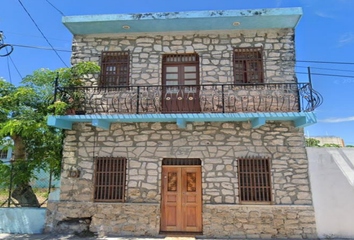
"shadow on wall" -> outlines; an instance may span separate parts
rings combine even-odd
[[[316,219],[318,235],[321,238],[354,238],[354,229],[353,225],[354,219],[354,149],[348,148],[307,148],[309,163],[309,169]]]

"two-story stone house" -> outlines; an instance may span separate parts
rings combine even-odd
[[[47,124],[66,130],[60,200],[48,203],[47,231],[79,231],[88,226],[91,231],[103,234],[138,235],[162,235],[179,232],[186,232],[209,237],[293,237],[308,238],[317,236],[308,172],[308,162],[304,144],[303,127],[317,122],[313,111],[321,100],[309,83],[298,83],[295,73],[295,28],[303,14],[301,8],[273,9],[185,12],[63,17],[63,23],[74,34],[73,43],[72,64],[87,61],[97,62],[101,67],[100,76],[87,76],[85,87],[66,89],[67,94],[73,91],[82,93],[81,115],[51,116]]]

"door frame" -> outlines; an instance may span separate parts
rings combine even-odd
[[[203,205],[202,178],[202,166],[200,165],[164,165],[162,166],[161,177],[161,190],[160,219],[160,233],[176,233],[176,231],[161,231],[163,222],[162,220],[164,215],[163,212],[164,202],[164,189],[165,185],[163,176],[164,170],[163,172],[164,168],[181,168],[182,171],[182,168],[199,168],[200,172],[200,206],[201,210],[200,212],[201,226],[201,230],[202,231],[198,232],[178,231],[178,233],[182,233],[199,234],[203,232]],[[182,182],[182,178],[178,180]]]

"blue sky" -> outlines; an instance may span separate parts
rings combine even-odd
[[[226,0],[193,0],[168,1],[164,0],[136,0],[124,1],[102,0],[98,1],[90,0],[49,0],[66,15],[106,14],[125,13],[156,12],[206,10],[245,9],[287,7],[303,7],[304,15],[296,30],[297,60],[309,60],[354,62],[354,0],[250,0],[246,1]],[[311,136],[335,136],[342,137],[346,144],[354,145],[354,78],[348,78],[313,76],[313,87],[324,95],[324,103],[316,112],[320,123],[304,129]],[[49,47],[20,5],[17,0],[7,0],[2,2],[0,10],[0,28],[5,34],[5,43]],[[21,0],[55,48],[70,50],[72,37],[70,33],[61,22],[61,15],[44,0]],[[35,70],[41,68],[57,69],[55,68],[65,67],[53,51],[40,50],[16,47],[11,56],[22,76],[30,74]],[[331,74],[350,75],[354,76],[354,65],[337,65],[298,63],[300,67],[307,66],[348,70],[353,72],[330,71],[321,69],[313,69],[312,72]],[[0,61],[0,76],[8,80],[7,58],[2,57]],[[17,85],[21,79],[10,62],[12,82]],[[61,56],[68,65],[70,64],[70,53],[60,52]],[[307,76],[298,74],[299,81],[307,81]],[[302,72],[307,70],[303,68],[297,68]]]

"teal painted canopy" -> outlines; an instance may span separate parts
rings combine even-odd
[[[109,129],[111,123],[119,122],[121,123],[150,122],[175,122],[179,128],[185,128],[188,122],[209,122],[246,121],[250,121],[253,128],[257,128],[263,125],[268,121],[293,121],[296,128],[301,128],[317,123],[316,115],[312,112],[288,112],[286,113],[201,113],[157,114],[130,114],[108,115],[83,115],[61,116],[48,116],[48,125],[51,126],[63,129],[72,129],[72,124],[76,122],[90,122],[94,126],[104,129]]]
[[[254,29],[289,28],[295,28],[299,21],[302,15],[302,8],[298,7],[294,8],[255,9],[251,10],[231,10],[209,11],[170,12],[166,13],[150,13],[128,14],[96,15],[72,16],[65,16],[62,20],[64,24],[70,31],[73,35],[112,33],[131,33],[154,32],[192,31],[211,30],[231,30]],[[129,26],[129,29],[124,29],[123,26]],[[235,24],[235,22],[239,22],[239,25]]]

